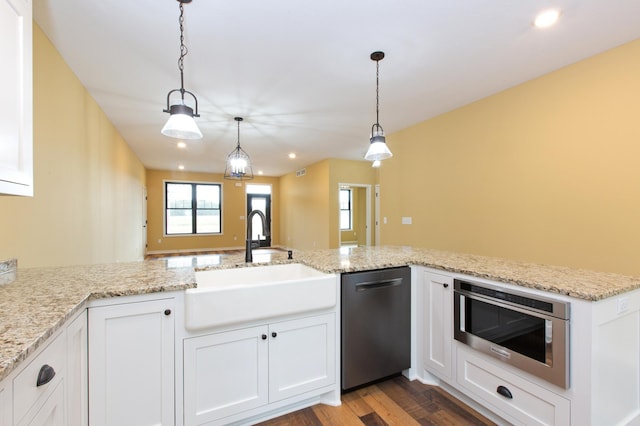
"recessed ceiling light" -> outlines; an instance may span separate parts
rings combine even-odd
[[[261,170],[260,169],[257,173],[259,174],[257,175],[263,175],[263,171]]]
[[[295,159],[296,158],[296,154],[292,152],[293,153],[289,153],[288,157],[291,159]]]
[[[185,166],[184,168],[184,165],[179,165],[178,168],[180,170],[184,170]]]
[[[177,147],[181,149],[187,148],[185,147],[187,146],[185,142],[181,141],[177,143]]]
[[[557,23],[560,15],[560,11],[553,9],[547,10],[542,12],[537,15],[534,21],[534,25],[538,28],[547,28],[552,26]]]

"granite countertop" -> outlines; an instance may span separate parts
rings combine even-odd
[[[22,361],[34,351],[66,321],[86,307],[89,300],[101,298],[181,290],[196,287],[194,270],[240,267],[299,262],[328,273],[342,273],[409,265],[419,265],[537,289],[590,301],[595,301],[640,288],[640,278],[614,274],[510,261],[502,259],[417,248],[383,246],[319,250],[294,252],[294,260],[288,260],[285,252],[264,254],[254,250],[254,264],[244,264],[244,255],[210,255],[188,256],[136,262],[83,266],[17,269],[13,282],[0,285],[0,381],[4,378]]]

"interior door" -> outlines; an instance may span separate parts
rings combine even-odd
[[[250,212],[254,210],[259,210],[266,216],[267,228],[269,236],[265,236],[266,230],[263,231],[262,222],[259,216],[255,215],[252,220],[252,243],[259,243],[259,247],[271,247],[271,194],[247,194],[247,217]]]

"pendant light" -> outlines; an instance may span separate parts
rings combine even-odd
[[[177,0],[179,4],[180,54],[178,61],[178,66],[180,73],[180,88],[169,91],[167,95],[167,103],[166,108],[162,111],[171,114],[169,119],[161,131],[162,134],[170,137],[182,139],[201,139],[203,136],[193,117],[199,117],[198,110],[198,102],[196,96],[192,93],[184,89],[184,78],[183,74],[184,64],[184,58],[187,54],[188,50],[184,43],[184,11],[183,7],[184,3],[189,3],[193,0]],[[195,103],[195,110],[185,103],[185,94],[190,95],[193,99]],[[177,92],[180,96],[176,103],[170,105],[170,96]]]
[[[393,155],[387,146],[382,126],[379,123],[379,61],[384,58],[384,52],[376,51],[371,54],[370,59],[376,62],[376,122],[372,127],[369,148],[364,158],[369,161],[384,160],[389,158]]]
[[[238,123],[237,138],[237,146],[229,155],[227,159],[224,177],[225,179],[240,180],[249,180],[254,178],[249,155],[240,147],[240,123],[244,119],[241,117],[235,117],[234,120]]]

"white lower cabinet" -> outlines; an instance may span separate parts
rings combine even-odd
[[[261,325],[184,339],[184,426],[198,425],[217,422],[224,424],[224,419],[263,406],[334,384],[336,379],[335,313]]]
[[[66,358],[66,329],[58,332],[56,337],[49,343],[18,372],[12,380],[13,388],[13,425],[63,425],[65,421],[65,401],[64,394]]]
[[[457,349],[457,384],[464,389],[472,394],[477,401],[488,407],[512,423],[526,425],[569,425],[571,418],[571,405],[569,400],[546,389],[507,371],[497,366],[495,362],[489,362],[477,355],[472,351],[460,345]]]
[[[17,424],[20,426],[62,426],[74,424],[66,421],[65,418],[65,392],[64,381],[60,381],[55,389],[40,408],[34,413],[32,417],[28,417]]]
[[[452,357],[453,335],[453,277],[433,273],[426,271],[423,274],[424,310],[423,314],[424,322],[424,334],[423,361],[425,369],[443,379],[452,379],[453,365]]]
[[[174,334],[175,300],[170,298],[126,303],[122,301],[116,305],[89,307],[89,422],[92,426],[113,425],[174,425],[174,391]]]
[[[67,337],[67,372],[66,376],[67,414],[67,424],[75,426],[86,426],[88,423],[88,365],[87,342],[87,313],[84,309],[81,314],[66,327]]]
[[[4,387],[0,385],[0,426],[9,426],[11,419],[11,409],[10,404],[8,398],[8,391]]]

